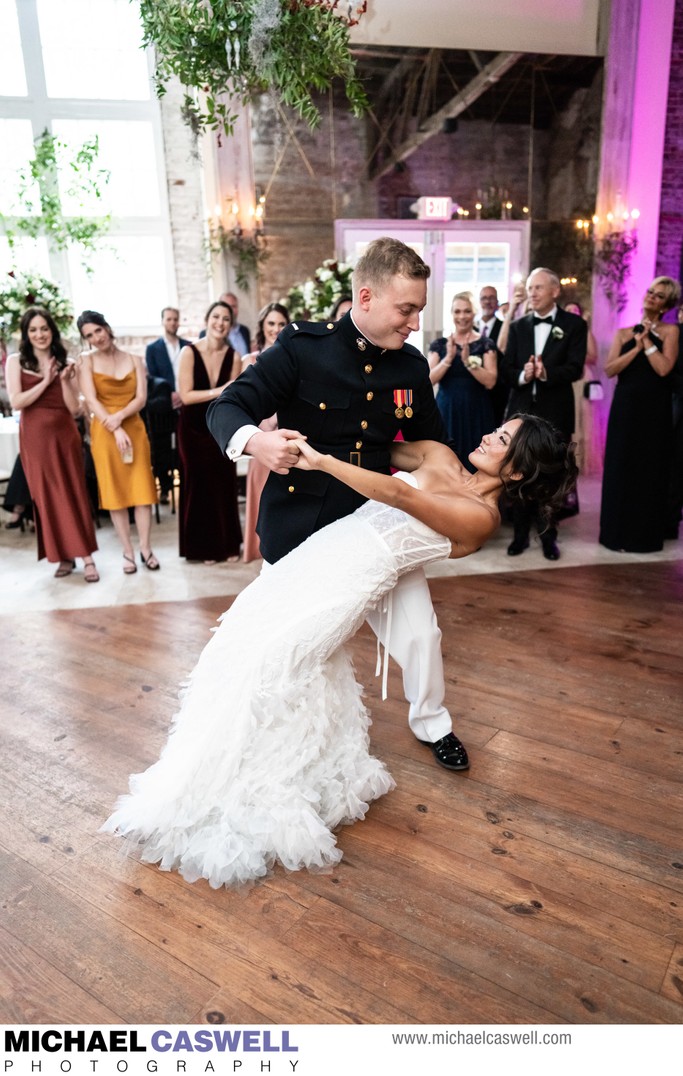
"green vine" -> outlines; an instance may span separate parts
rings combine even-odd
[[[197,135],[204,130],[232,131],[236,119],[235,104],[246,104],[255,93],[270,92],[296,111],[313,128],[321,119],[312,94],[330,91],[334,77],[343,79],[351,111],[359,117],[369,105],[349,51],[349,26],[329,8],[306,0],[165,0],[139,0],[145,46],[153,46],[156,53],[155,83],[158,96],[164,95],[169,80],[175,75],[186,89],[182,112],[184,118]]]
[[[626,284],[631,271],[631,260],[638,247],[638,238],[635,230],[628,231],[615,231],[605,234],[596,244],[594,258],[594,270],[600,279],[603,290],[612,308],[619,314],[624,308],[627,301]]]
[[[108,170],[97,167],[99,145],[97,137],[82,144],[74,153],[67,144],[57,139],[46,130],[35,142],[35,154],[26,167],[19,169],[16,195],[19,212],[11,215],[0,213],[0,223],[11,249],[21,237],[36,238],[44,234],[53,248],[61,251],[71,244],[80,244],[84,256],[97,250],[97,241],[109,228],[111,219],[109,214],[97,217],[64,214],[60,194],[60,181],[64,195],[82,205],[85,200],[102,200],[104,186],[109,182],[110,174]],[[87,273],[92,271],[90,265],[84,259],[83,264]]]
[[[245,291],[249,291],[252,278],[258,278],[261,266],[270,255],[267,245],[267,238],[260,232],[250,234],[246,233],[239,227],[229,230],[219,224],[210,224],[208,248],[211,253],[225,253],[233,265],[235,272],[235,281],[238,287]]]

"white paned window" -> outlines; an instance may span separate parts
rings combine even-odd
[[[6,237],[0,236],[0,278],[4,278],[5,274],[11,270],[29,273],[36,273],[49,279],[51,277],[49,253],[46,239],[40,237],[36,239],[26,238],[17,239],[11,249]]]
[[[2,45],[0,57],[0,96],[25,96],[27,92],[27,87],[16,6],[16,0],[0,0],[0,41]]]
[[[37,5],[46,85],[48,97],[99,100],[147,100],[150,96],[150,81],[145,53],[140,47],[141,34],[137,6],[127,0],[37,0]]]
[[[26,168],[34,153],[32,124],[30,120],[16,119],[0,119],[0,145],[3,149],[0,153],[0,208],[5,215],[25,215],[26,211],[17,201],[18,173],[19,169]],[[28,196],[34,207],[33,212],[40,213],[40,198],[38,184],[30,184]]]
[[[156,236],[110,236],[102,243],[102,248],[88,262],[93,275],[87,275],[76,252],[69,251],[69,265],[74,306],[77,315],[84,309],[92,309],[100,311],[116,331],[123,326],[153,325],[158,321],[159,311],[167,302],[170,287],[169,276],[162,239]]]
[[[60,192],[64,212],[68,214],[103,214],[109,212],[116,217],[158,216],[160,212],[158,174],[153,127],[150,121],[99,120],[95,122],[83,120],[60,120],[53,123],[54,134],[74,150],[84,142],[97,136],[100,141],[96,167],[110,170],[110,181],[103,189],[103,198],[99,201],[93,198],[92,205],[74,204],[67,195],[68,177],[65,177],[64,190],[60,178]]]

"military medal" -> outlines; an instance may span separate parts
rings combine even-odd
[[[412,389],[394,389],[394,401],[396,405],[395,412],[396,419],[403,419],[404,417],[411,418],[413,414],[412,403]]]

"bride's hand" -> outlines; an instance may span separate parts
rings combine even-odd
[[[295,465],[296,469],[309,470],[314,470],[321,469],[320,464],[323,459],[323,455],[313,448],[305,441],[296,439],[295,443],[299,451],[298,461]]]

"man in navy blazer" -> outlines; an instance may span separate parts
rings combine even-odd
[[[170,384],[172,391],[172,404],[174,408],[181,407],[181,402],[177,390],[177,377],[180,352],[184,346],[188,346],[190,342],[178,336],[178,329],[180,318],[179,310],[172,307],[165,307],[161,312],[163,335],[146,347],[145,360],[148,374],[166,381]]]
[[[583,318],[565,311],[556,305],[561,289],[559,277],[549,268],[535,268],[527,278],[527,295],[531,313],[511,322],[507,345],[500,370],[511,390],[506,413],[511,416],[517,413],[535,413],[551,422],[570,442],[575,426],[573,382],[581,378],[587,352],[587,325]],[[507,551],[510,556],[520,555],[528,547],[531,522],[535,522],[540,535],[544,556],[551,561],[559,559],[556,520],[545,530],[533,507],[515,505],[513,512],[514,538]]]
[[[161,312],[163,335],[147,346],[145,356],[147,372],[150,377],[161,379],[171,386],[171,404],[176,411],[182,404],[177,388],[177,377],[180,352],[190,342],[179,337],[178,332],[180,317],[179,311],[172,307],[165,307]],[[156,458],[163,461],[171,459],[173,431],[165,430],[164,432],[156,431],[154,448]],[[168,468],[161,466],[158,475],[161,487],[161,503],[168,503],[172,480]]]

